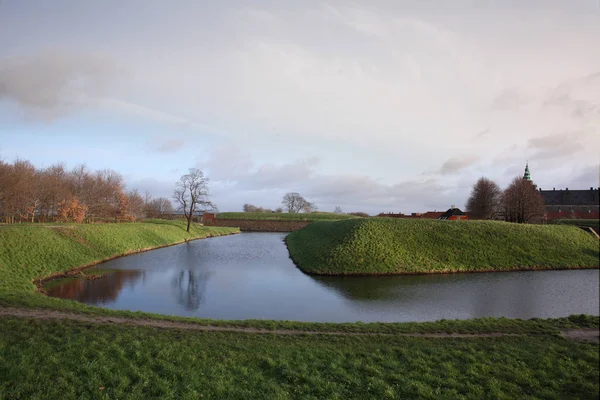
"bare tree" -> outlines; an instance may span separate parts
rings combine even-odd
[[[141,194],[139,194],[138,190],[132,190],[127,193],[129,211],[135,219],[139,219],[145,217],[145,203],[144,199]]]
[[[334,210],[334,213],[337,214],[342,214],[343,212],[342,213],[342,208],[340,206],[336,206]]]
[[[146,208],[146,215],[151,218],[161,218],[169,214],[173,214],[173,207],[171,202],[168,198],[160,197],[150,201]]]
[[[317,205],[313,202],[311,202],[305,201],[305,203],[302,209],[305,213],[311,213],[318,210],[318,209]]]
[[[482,176],[473,186],[470,196],[467,201],[466,206],[466,210],[469,214],[469,219],[494,219],[498,214],[500,210],[500,203],[502,195],[500,187],[494,182]]]
[[[187,232],[189,232],[192,220],[196,212],[216,209],[215,205],[208,200],[208,178],[206,178],[201,170],[194,168],[190,168],[188,173],[183,175],[176,184],[176,188],[173,197],[178,207],[184,214],[187,220]]]
[[[291,192],[284,195],[281,203],[285,210],[289,213],[298,213],[302,211],[309,213],[313,211],[318,210],[316,204],[308,201],[298,193],[294,192]]]
[[[502,209],[506,221],[520,223],[529,223],[542,218],[544,214],[545,204],[541,195],[536,189],[532,182],[521,178],[522,177],[516,177],[504,192],[502,198]]]
[[[246,212],[268,212],[263,207],[257,206],[251,204],[247,204],[247,203],[243,205],[243,211]]]

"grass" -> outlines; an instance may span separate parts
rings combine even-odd
[[[456,221],[416,220],[385,218],[372,218],[329,222],[316,222],[287,236],[286,240],[292,259],[306,273],[338,275],[370,274],[432,273],[532,269],[553,269],[583,267],[598,268],[600,252],[597,239],[580,229],[572,226],[515,224],[493,221]]]
[[[278,213],[256,212],[225,212],[217,214],[217,219],[238,220],[271,220],[294,221],[309,221],[332,220],[355,219],[360,218],[352,215],[329,213],[312,213],[308,214],[304,213]]]
[[[445,399],[517,398],[530,399],[597,398],[599,390],[598,345],[578,343],[551,336],[462,339],[432,339],[391,336],[352,336],[264,335],[237,333],[194,332],[129,326],[99,325],[70,321],[55,322],[5,318],[0,325],[0,398],[52,399],[111,398],[146,399],[246,399],[250,398],[287,399],[391,399],[402,398]]]
[[[34,280],[82,266],[96,263],[116,256],[200,238],[215,236],[238,232],[237,228],[215,227],[205,227],[194,224],[190,233],[185,232],[186,225],[184,221],[171,221],[152,220],[142,223],[100,224],[85,225],[29,224],[4,226],[0,230],[0,302],[4,298],[35,294],[36,288]]]

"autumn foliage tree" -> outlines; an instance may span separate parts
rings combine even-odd
[[[77,166],[71,170],[67,170],[64,164],[58,163],[43,169],[39,169],[29,162],[18,159],[11,163],[0,161],[0,221],[7,223],[63,220],[68,221],[80,221],[80,215],[84,215],[82,222],[132,221],[144,216],[144,199],[135,191],[127,192],[123,177],[118,173],[112,170],[91,171],[84,165]]]
[[[69,195],[67,198],[57,203],[57,213],[56,220],[59,222],[71,222],[80,223],[84,220],[87,210],[87,206],[81,204],[79,200],[73,196]]]
[[[531,181],[516,177],[505,190],[502,197],[502,210],[506,221],[518,223],[530,223],[539,220],[544,216],[545,206],[544,200]]]
[[[470,195],[466,204],[466,210],[468,213],[470,219],[494,219],[498,214],[500,210],[502,192],[499,186],[494,182],[482,176],[474,185]]]

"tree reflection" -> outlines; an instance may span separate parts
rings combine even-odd
[[[100,278],[91,280],[77,278],[70,280],[66,280],[57,285],[45,290],[49,296],[74,300],[90,304],[99,304],[109,302],[115,300],[126,283],[132,284],[138,281],[143,272],[134,270],[121,270],[106,274]]]
[[[171,286],[176,299],[177,303],[183,305],[187,311],[194,311],[198,309],[200,305],[204,302],[207,282],[214,272],[207,271],[203,272],[196,272],[190,270],[186,271],[179,271],[173,278],[171,282]]]

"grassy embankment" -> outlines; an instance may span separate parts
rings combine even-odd
[[[308,214],[304,213],[278,213],[256,212],[225,212],[217,214],[217,219],[236,220],[265,220],[288,221],[310,221],[333,220],[356,219],[361,217],[351,215],[330,213],[312,213]]]
[[[0,327],[0,398],[55,399],[103,398],[220,399],[285,399],[298,398],[323,399],[327,398],[380,399],[408,398],[439,399],[525,398],[532,399],[599,398],[599,361],[598,344],[579,343],[549,335],[458,339],[440,339],[392,336],[265,335],[221,332],[198,332],[105,324],[99,325],[73,321],[29,321],[17,318],[3,318]]]
[[[34,280],[65,272],[79,267],[92,265],[118,256],[179,243],[195,239],[239,232],[236,228],[212,227],[205,227],[193,224],[190,234],[186,232],[186,224],[182,221],[171,221],[151,220],[142,223],[100,224],[87,225],[35,224],[11,225],[0,227],[0,305],[19,304],[41,305],[53,301],[36,292]]]
[[[316,222],[287,236],[286,240],[292,259],[306,273],[338,275],[466,272],[535,269],[598,268],[600,252],[597,239],[580,229],[572,226],[512,224],[492,221],[459,221],[417,220],[382,218],[372,218],[332,222]]]

